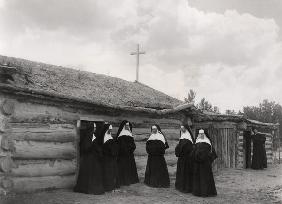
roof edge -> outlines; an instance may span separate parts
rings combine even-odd
[[[73,97],[61,94],[53,93],[46,91],[28,88],[25,88],[17,86],[1,83],[0,84],[0,92],[7,93],[9,94],[14,93],[18,95],[27,95],[35,97],[41,97],[39,98],[46,97],[50,97],[53,99],[51,100],[60,101],[65,100],[76,101],[76,102],[89,104],[99,106],[106,108],[110,108],[118,110],[123,110],[128,111],[139,112],[155,114],[160,115],[170,114],[179,112],[185,109],[192,108],[194,107],[194,104],[190,103],[186,104],[182,104],[178,106],[174,107],[170,109],[164,109],[160,110],[151,108],[140,107],[126,106],[121,106],[103,103],[94,102],[90,100],[86,99],[82,99],[77,97]]]

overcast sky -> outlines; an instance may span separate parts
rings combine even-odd
[[[282,1],[278,0],[144,0],[85,0],[81,1],[73,0],[0,0],[0,54],[58,65],[71,67],[118,77],[131,81],[135,81],[135,57],[128,54],[136,49],[136,43],[140,43],[146,54],[141,56],[140,63],[140,81],[150,86],[182,100],[186,96],[189,89],[194,89],[197,93],[197,98],[206,97],[213,105],[217,105],[222,112],[226,109],[233,109],[238,110],[247,105],[256,105],[266,98],[282,103],[282,36],[280,28],[282,27]]]

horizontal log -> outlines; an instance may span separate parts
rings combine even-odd
[[[60,127],[56,128],[55,127],[51,128],[47,128],[12,128],[7,132],[4,134],[6,135],[13,139],[17,141],[31,141],[60,142],[70,142],[75,141],[76,137],[77,139],[77,134],[75,129],[65,128]]]
[[[211,121],[213,122],[208,122],[194,123],[193,126],[195,126],[196,129],[200,128],[204,128],[204,129],[208,128],[212,125],[214,128],[225,129],[235,129],[237,123],[233,122],[217,122]]]
[[[16,168],[12,168],[11,173],[12,176],[23,177],[33,177],[54,176],[58,176],[65,175],[74,174],[76,170],[76,161],[74,160],[44,160],[31,161],[27,160],[17,161],[16,159],[15,163],[17,166]]]
[[[75,124],[67,123],[51,123],[43,122],[45,123],[35,122],[37,123],[23,122],[17,123],[13,122],[9,122],[9,123],[11,126],[11,128],[37,128],[54,129],[72,129],[76,128]]]
[[[181,121],[177,119],[166,118],[160,117],[162,118],[155,117],[157,118],[153,118],[149,115],[145,117],[141,115],[131,114],[126,114],[128,113],[118,116],[120,117],[116,117],[105,115],[84,115],[80,117],[85,118],[85,117],[92,118],[96,118],[95,120],[99,121],[102,120],[107,121],[113,125],[114,127],[118,128],[121,122],[125,119],[129,121],[133,124],[133,130],[136,128],[147,128],[150,132],[150,127],[155,124],[159,124],[162,129],[165,128],[178,128],[181,123]]]
[[[142,135],[134,135],[134,138],[135,142],[146,142],[150,136],[150,134],[144,134]],[[178,141],[179,137],[179,134],[166,134],[166,139],[169,140],[174,140]]]
[[[150,130],[151,132],[150,128],[134,128],[133,130],[133,134],[137,135],[142,134],[149,134],[150,136]],[[162,132],[165,134],[178,134],[179,136],[180,130],[178,129],[171,128],[169,129],[162,129]]]
[[[150,129],[146,128],[134,128],[133,130],[133,134],[134,134],[136,139],[139,140],[142,138],[143,139],[145,139],[149,137],[151,133],[150,134]],[[179,139],[180,135],[179,129],[162,129],[162,131],[165,135],[167,139]]]
[[[68,188],[72,188],[75,184],[75,175],[70,175],[66,176],[56,176],[36,177],[12,177],[8,178],[12,181],[13,185],[12,190],[14,192],[32,192],[38,190],[53,189]]]
[[[15,141],[14,143],[15,151],[12,156],[13,158],[30,159],[71,159],[75,157],[76,155],[76,151],[75,144],[70,142],[65,143],[43,142],[39,142],[33,141],[29,142],[25,141]]]
[[[13,122],[33,122],[37,123],[40,122],[44,123],[48,122],[55,123],[67,121],[68,122],[73,121],[79,119],[76,109],[71,109],[67,111],[63,111],[64,107],[63,106],[57,107],[53,105],[55,105],[54,103],[48,104],[49,101],[41,101],[43,100],[38,101],[30,100],[31,98],[32,97],[27,97],[29,98],[26,98],[17,99],[17,104],[16,102],[14,113],[11,118],[12,123]]]

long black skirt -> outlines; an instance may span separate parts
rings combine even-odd
[[[193,167],[192,165],[193,163],[190,157],[188,156],[182,156],[184,157],[179,157],[177,163],[176,179],[175,184],[175,188],[180,191],[185,193],[189,193],[192,192],[193,182]]]
[[[93,154],[82,156],[80,162],[80,167],[76,186],[74,187],[74,191],[77,192],[89,194],[94,194],[98,195],[104,193],[103,180],[103,171],[102,164],[100,160],[97,156]]]
[[[169,177],[167,166],[164,156],[165,155],[148,155],[147,166],[146,165],[145,178],[144,183],[149,186],[151,187],[155,187],[160,188],[160,187],[167,188],[170,186],[170,182]]]
[[[137,173],[137,169],[133,153],[128,155],[123,155],[118,157],[118,168],[119,178],[118,178],[120,186],[121,185],[127,185],[134,184],[139,182],[138,174]]]

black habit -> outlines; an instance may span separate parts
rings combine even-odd
[[[117,140],[119,148],[118,157],[118,164],[119,180],[119,184],[122,185],[128,185],[136,183],[140,182],[139,181],[135,159],[133,154],[136,147],[133,136],[121,135],[120,134],[125,125],[128,121],[123,121],[121,124],[117,134],[118,137]],[[130,130],[132,133],[132,126],[130,122]]]
[[[193,163],[191,155],[191,153],[193,150],[193,143],[188,139],[180,139],[179,144],[177,145],[175,149],[175,153],[176,157],[178,157],[177,165],[176,176],[175,186],[177,190],[187,193],[192,192],[193,178]]]
[[[105,191],[111,191],[119,187],[118,182],[118,168],[117,161],[118,149],[118,145],[115,139],[110,139],[105,142],[104,142],[102,147],[103,149],[103,177],[104,187]],[[105,124],[104,126],[104,130],[102,132],[103,136],[107,132],[109,128],[109,124]]]
[[[74,191],[77,192],[91,194],[104,194],[103,180],[102,155],[102,151],[101,144],[99,143],[97,138],[92,142],[93,131],[85,130],[81,130],[81,135],[82,135],[80,143],[80,165],[78,177],[76,186],[74,187]]]
[[[146,143],[146,150],[148,154],[147,164],[146,167],[144,183],[149,186],[152,187],[161,187],[168,188],[170,185],[169,175],[166,162],[164,157],[165,151],[165,149],[169,148],[164,135],[162,134],[159,126],[155,125],[158,129],[158,130],[163,136],[165,140],[165,144],[163,141],[159,140],[148,140]]]
[[[265,143],[266,139],[264,135],[260,133],[257,133],[257,134],[250,136],[252,137],[253,145],[253,151],[251,168],[254,169],[260,169],[267,168],[267,160],[266,156]]]
[[[209,196],[213,196],[217,195],[212,169],[212,163],[217,157],[217,156],[214,149],[210,144],[203,142],[198,142],[200,143],[196,143],[195,148],[193,152],[194,165],[193,169],[193,189],[192,193],[196,196],[206,197]]]

